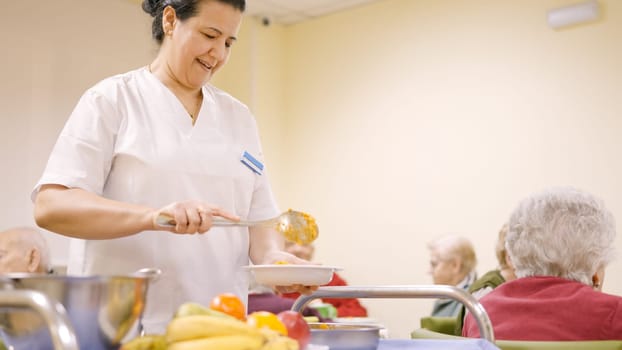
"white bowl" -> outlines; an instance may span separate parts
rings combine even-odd
[[[335,271],[341,270],[341,268],[329,266],[317,265],[298,265],[288,264],[278,265],[256,265],[246,266],[244,267],[252,272],[257,283],[272,286],[289,286],[299,284],[309,286],[318,286],[328,284],[331,280]]]

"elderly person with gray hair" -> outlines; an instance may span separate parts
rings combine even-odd
[[[430,273],[435,284],[439,284],[450,285],[467,290],[477,277],[475,269],[477,261],[475,251],[472,244],[467,238],[455,235],[449,235],[437,239],[429,243],[428,247],[430,251]],[[435,302],[431,315],[435,317],[452,317],[457,316],[460,311],[461,303],[457,301],[449,299],[440,299]]]
[[[0,274],[19,272],[36,273],[46,273],[51,270],[49,249],[45,240],[39,231],[30,227],[16,227],[0,232]]]
[[[553,188],[524,199],[513,212],[510,217],[506,243],[510,259],[515,268],[516,280],[502,284],[480,300],[491,318],[496,338],[508,340],[545,340],[558,341],[593,340],[622,340],[622,297],[606,294],[601,291],[606,267],[612,259],[614,251],[613,247],[616,230],[613,216],[605,207],[602,201],[587,193],[571,188]],[[462,334],[469,337],[479,337],[479,331],[473,316],[467,315]]]

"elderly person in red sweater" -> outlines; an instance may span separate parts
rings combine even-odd
[[[563,341],[588,340],[622,340],[622,297],[602,293],[606,265],[611,261],[614,252],[615,224],[613,216],[605,207],[602,201],[587,193],[571,188],[553,188],[523,199],[511,215],[506,242],[510,259],[514,266],[517,279],[501,285],[480,300],[492,321],[495,337],[504,340],[540,340]],[[479,337],[479,331],[472,315],[467,315],[462,334],[469,337]]]
[[[338,317],[368,317],[367,310],[356,298],[323,298],[322,302],[330,304],[334,306]],[[290,253],[300,258],[308,261],[312,261],[315,249],[313,244],[299,244],[288,242],[286,242],[285,250]],[[333,274],[332,280],[326,286],[346,286],[347,282],[340,276],[336,273]],[[294,299],[299,297],[300,293],[288,293],[282,295],[287,298]]]

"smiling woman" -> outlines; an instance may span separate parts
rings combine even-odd
[[[190,300],[207,306],[214,296],[227,293],[238,295],[245,302],[248,289],[247,279],[242,267],[250,264],[269,264],[282,260],[295,264],[308,263],[283,251],[283,237],[271,227],[212,227],[214,216],[237,222],[242,217],[252,220],[262,220],[277,216],[279,212],[268,180],[267,167],[260,173],[253,172],[240,161],[241,155],[250,154],[260,163],[264,162],[255,119],[247,107],[233,97],[209,84],[214,74],[226,64],[237,36],[245,5],[245,0],[146,0],[141,7],[153,17],[152,36],[160,46],[156,59],[144,67],[105,79],[86,91],[76,106],[57,141],[43,175],[33,192],[36,222],[44,228],[71,237],[68,267],[69,274],[126,274],[147,266],[160,268],[163,273],[154,288],[150,288],[143,324],[147,333],[161,333],[178,306]],[[156,219],[161,215],[171,217],[176,225],[159,226]]]
[[[196,6],[202,1],[194,1],[152,0],[143,2],[142,8],[153,17],[152,36],[161,45],[159,54],[149,66],[149,70],[176,95],[195,124],[203,98],[201,87],[207,83],[211,78],[227,61],[230,54],[231,46],[236,39],[244,7],[244,1],[230,1],[225,3],[218,1],[204,1],[203,6]]]

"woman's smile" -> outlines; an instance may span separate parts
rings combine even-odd
[[[197,60],[202,67],[208,71],[211,71],[215,64],[210,64],[205,61],[202,60],[197,58]]]

